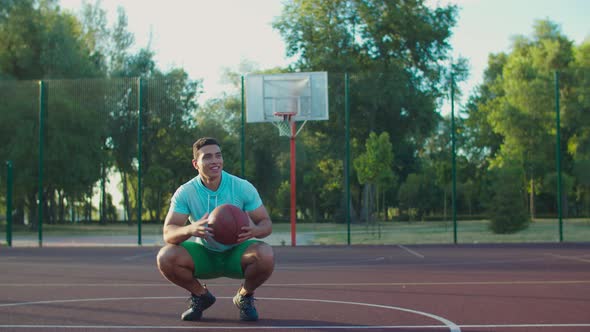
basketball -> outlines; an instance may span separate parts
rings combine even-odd
[[[213,230],[213,236],[214,240],[222,244],[228,245],[237,243],[239,234],[242,232],[241,227],[249,225],[249,218],[246,213],[236,206],[229,204],[222,204],[214,209],[209,216],[209,225]]]

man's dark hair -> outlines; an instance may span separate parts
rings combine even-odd
[[[218,141],[214,138],[210,137],[205,137],[198,139],[193,145],[193,158],[197,160],[198,150],[200,149],[204,146],[211,145],[216,145],[220,147],[220,145]]]

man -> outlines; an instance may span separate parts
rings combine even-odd
[[[206,279],[226,277],[244,280],[233,300],[240,312],[240,319],[246,321],[258,321],[258,314],[253,302],[255,290],[269,278],[274,269],[274,257],[272,247],[256,238],[263,238],[272,233],[272,223],[267,211],[257,191],[252,184],[245,180],[223,171],[223,160],[220,145],[214,138],[204,137],[194,142],[192,163],[199,175],[179,187],[172,197],[170,207],[164,223],[163,236],[166,244],[159,252],[157,258],[158,267],[163,276],[173,283],[191,292],[189,308],[181,316],[181,320],[196,321],[201,319],[203,311],[213,305],[216,299],[198,279]],[[208,214],[216,207],[225,203],[236,205],[246,211],[250,219],[250,225],[242,228],[237,245],[225,245],[215,241],[213,231],[208,225]]]

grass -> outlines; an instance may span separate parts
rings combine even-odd
[[[127,225],[129,224],[103,224],[95,223],[93,224],[44,224],[42,228],[43,234],[48,234],[61,236],[74,235],[78,236],[83,235],[136,235],[138,230],[137,224]],[[158,224],[142,224],[142,232],[148,232],[150,233],[157,232],[161,233],[162,225]],[[16,235],[32,234],[37,233],[37,230],[32,230],[27,227],[21,226],[15,226],[12,232]],[[5,225],[0,226],[5,228]],[[1,232],[5,231],[3,228]]]
[[[351,244],[375,245],[380,244],[425,244],[454,243],[454,228],[452,222],[433,222],[384,222],[369,224],[352,224],[350,228],[350,238]],[[557,220],[544,219],[533,221],[527,229],[513,234],[493,234],[487,227],[487,221],[459,221],[457,227],[457,243],[520,243],[543,242],[559,242],[559,225]],[[137,225],[117,224],[66,224],[62,225],[43,225],[43,236],[54,236],[66,238],[100,236],[108,237],[137,236],[138,229]],[[298,223],[296,227],[297,239],[298,244],[315,245],[348,245],[348,228],[347,224],[325,223]],[[590,219],[565,219],[563,223],[563,240],[567,242],[590,242]],[[142,225],[142,235],[161,237],[162,224],[147,223]],[[287,223],[274,223],[273,228],[273,236],[281,236],[286,239],[290,233],[291,225]],[[32,231],[21,226],[13,228],[13,238],[23,237],[35,238],[37,231]],[[4,241],[6,237],[5,224],[0,224],[0,241]]]
[[[351,244],[421,244],[454,243],[454,228],[452,222],[383,222],[370,225],[362,224],[351,224],[350,235]],[[488,221],[459,221],[457,227],[457,243],[520,243],[543,242],[559,242],[559,226],[557,220],[537,220],[531,223],[527,229],[513,234],[494,234],[488,228]],[[327,245],[339,245],[348,243],[348,226],[343,224],[297,224],[297,232],[299,236],[312,237],[308,244]],[[569,242],[590,242],[590,219],[571,219],[563,221],[563,240]],[[275,231],[281,230],[288,231],[288,225],[280,224],[275,227]]]

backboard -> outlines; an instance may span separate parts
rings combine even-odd
[[[328,103],[327,72],[302,72],[300,73],[264,74],[248,74],[245,78],[246,102],[246,119],[248,123],[259,122],[274,122],[283,120],[283,117],[276,115],[286,113],[293,114],[292,121],[323,120],[328,120]]]

